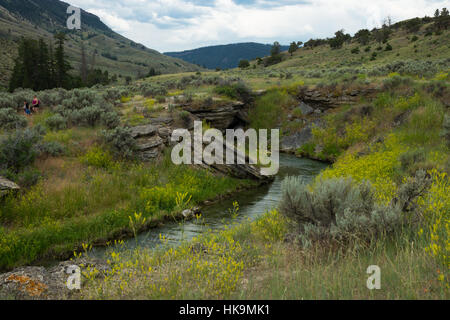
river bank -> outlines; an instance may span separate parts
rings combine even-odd
[[[148,227],[156,226],[167,219],[171,219],[189,207],[194,207],[201,203],[257,185],[258,182],[233,178],[185,166],[177,167],[168,159],[149,164],[143,164],[115,161],[106,150],[97,147],[87,146],[88,151],[76,156],[43,159],[36,164],[46,175],[46,179],[41,179],[36,185],[18,195],[4,198],[0,210],[0,217],[3,223],[0,232],[0,270],[10,270],[17,266],[30,264],[44,258],[54,257],[63,258],[84,243],[92,244],[99,239],[108,240],[126,234],[125,230],[130,226],[130,216],[141,213]],[[76,134],[82,142],[85,137],[93,135],[91,131],[76,128],[69,131],[71,138]],[[58,135],[66,134],[61,131]]]

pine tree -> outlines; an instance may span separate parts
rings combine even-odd
[[[292,42],[290,45],[288,52],[289,52],[292,57],[293,53],[297,51],[298,47],[297,43],[296,42]]]
[[[85,47],[83,42],[82,41],[81,48],[81,60],[80,75],[83,82],[84,83],[86,84],[87,81],[88,71],[86,56]]]
[[[281,50],[281,46],[279,42],[277,40],[273,45],[271,49],[271,56],[274,57],[278,56],[280,54]]]
[[[34,79],[34,87],[38,90],[44,90],[49,88],[51,79],[50,71],[49,54],[48,47],[42,38],[39,41],[39,51],[37,69],[37,73]]]
[[[18,88],[29,88],[36,91],[49,89],[58,86],[60,87],[71,88],[72,82],[72,78],[68,73],[70,66],[64,54],[63,39],[58,35],[58,47],[55,56],[52,44],[47,44],[42,38],[37,41],[32,39],[22,38],[19,44],[18,53],[10,80],[9,85],[9,90],[12,91]]]
[[[66,59],[64,47],[65,37],[64,33],[61,32],[54,35],[57,46],[55,53],[55,59],[56,79],[57,87],[70,88],[70,77],[67,72],[72,68]]]
[[[36,70],[36,66],[38,63],[37,58],[38,46],[36,41],[31,39],[22,38],[19,45],[18,52],[18,57],[16,58],[12,76],[10,80],[9,86],[10,92],[19,87],[26,88],[37,89],[36,86],[35,80],[34,80],[38,73]]]
[[[49,88],[53,88],[56,87],[56,72],[54,52],[53,45],[50,41],[49,46],[49,76],[50,74]]]

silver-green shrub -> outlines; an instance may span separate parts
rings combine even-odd
[[[50,117],[45,120],[45,125],[50,129],[55,131],[58,130],[62,130],[66,128],[67,128],[67,121],[64,117],[59,114],[56,114]]]
[[[289,177],[282,183],[282,199],[279,206],[280,212],[285,215],[295,228],[299,241],[304,247],[319,241],[333,241],[346,242],[358,239],[359,240],[368,241],[384,234],[392,234],[401,230],[403,226],[416,222],[419,216],[414,204],[416,199],[426,191],[429,185],[429,181],[424,172],[419,172],[416,177],[410,179],[403,185],[399,189],[397,197],[388,206],[376,202],[374,190],[371,184],[366,181],[357,183],[351,179],[337,178],[317,182],[313,187],[306,184],[298,177]]]
[[[11,94],[5,93],[1,93],[0,96],[0,109],[11,108],[15,108],[18,106],[12,97]]]
[[[122,158],[126,158],[130,159],[134,158],[134,153],[136,149],[136,142],[131,133],[131,129],[122,127],[118,127],[111,130],[103,130],[102,135],[104,140],[116,157]]]
[[[18,172],[27,166],[33,163],[36,157],[39,153],[37,146],[45,132],[39,125],[33,128],[29,128],[24,130],[18,130],[6,136],[0,137],[0,170],[6,170],[17,173]]]
[[[25,128],[27,125],[27,121],[25,117],[26,116],[20,115],[14,109],[10,108],[3,108],[1,109],[0,110],[0,129],[10,130],[14,129]]]

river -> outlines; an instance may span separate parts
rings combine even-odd
[[[157,248],[161,243],[160,236],[165,236],[168,245],[176,246],[182,242],[197,237],[208,230],[219,231],[232,222],[242,222],[249,219],[253,220],[268,211],[277,207],[278,203],[281,198],[281,191],[282,181],[288,176],[300,176],[305,182],[309,182],[323,170],[328,166],[320,162],[308,159],[300,158],[290,155],[282,154],[280,157],[280,170],[274,181],[270,184],[249,190],[243,191],[236,194],[231,198],[203,207],[201,212],[202,216],[201,220],[195,219],[181,223],[179,222],[167,223],[163,226],[141,234],[135,239],[126,240],[124,248],[128,249],[132,249],[137,245],[144,248]],[[98,257],[104,257],[107,248],[94,248],[90,255]],[[232,217],[229,212],[229,209],[233,208],[233,201],[238,201],[240,208],[236,217]]]

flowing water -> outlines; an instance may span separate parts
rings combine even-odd
[[[165,236],[168,244],[176,246],[182,242],[197,237],[208,230],[219,231],[232,222],[243,222],[249,219],[253,220],[268,211],[277,207],[278,203],[281,198],[281,189],[282,181],[288,176],[298,176],[306,182],[310,181],[324,169],[328,166],[321,162],[300,158],[294,156],[282,154],[280,157],[280,170],[274,182],[269,185],[259,187],[237,193],[233,197],[205,207],[201,211],[202,217],[201,221],[196,219],[180,223],[168,223],[161,227],[153,229],[145,233],[140,234],[136,239],[130,239],[125,241],[125,248],[132,249],[137,245],[146,248],[154,248],[161,244],[160,235]],[[233,218],[229,211],[233,206],[234,201],[238,202],[240,208],[236,217]],[[91,254],[95,256],[104,256],[106,248],[95,248]]]

